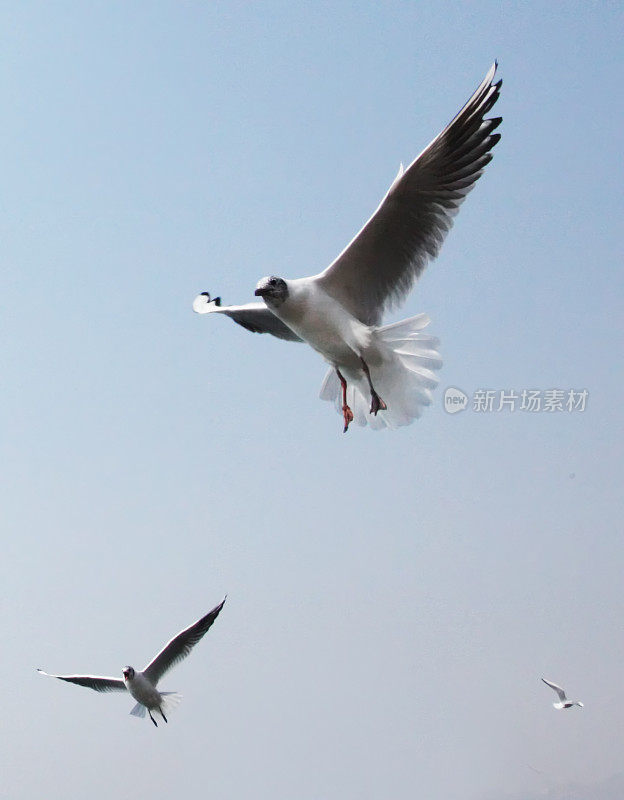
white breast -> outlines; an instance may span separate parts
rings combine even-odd
[[[135,700],[149,708],[159,708],[161,701],[160,693],[141,673],[136,672],[133,679],[125,680],[126,686],[128,690]]]
[[[359,356],[369,345],[371,338],[371,329],[352,316],[343,306],[309,279],[288,281],[289,297],[279,308],[270,309],[304,340],[332,364],[347,365],[353,362],[354,366],[359,364]]]

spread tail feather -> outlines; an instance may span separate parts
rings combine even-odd
[[[182,699],[182,695],[176,692],[160,692],[161,700],[160,711],[164,718],[168,718],[171,712],[178,706]],[[131,715],[141,718],[145,717],[148,709],[141,703],[137,703],[130,712]],[[152,709],[152,713],[158,712],[158,709]]]
[[[423,408],[432,403],[432,391],[439,381],[434,371],[440,369],[442,362],[437,349],[439,342],[437,338],[422,332],[429,322],[427,315],[422,314],[376,329],[373,334],[374,343],[378,356],[375,363],[369,363],[373,384],[380,397],[386,402],[387,409],[375,415],[370,414],[370,392],[367,380],[363,372],[347,375],[347,402],[354,415],[354,422],[360,425],[369,424],[373,429],[394,428],[409,424],[421,415]],[[342,400],[341,387],[335,369],[331,368],[326,375],[321,387],[320,398],[334,402],[338,412],[342,415]]]
[[[182,694],[175,692],[160,692],[161,698],[161,710],[168,719],[170,713],[179,705],[182,699]]]
[[[146,714],[146,708],[142,703],[137,703],[130,712],[129,714],[140,718],[144,718]]]

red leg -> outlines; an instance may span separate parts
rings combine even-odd
[[[349,424],[353,421],[354,417],[353,413],[347,403],[346,391],[347,389],[347,384],[346,380],[337,367],[336,372],[339,378],[342,388],[342,396],[343,404],[342,409],[344,420],[344,426],[343,433],[347,432]]]
[[[371,404],[370,413],[376,416],[379,410],[387,410],[387,405],[377,393],[373,386],[368,366],[362,357],[360,358],[363,370],[364,371],[368,381],[371,394]]]

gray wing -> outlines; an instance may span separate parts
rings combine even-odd
[[[143,673],[155,686],[165,673],[178,663],[188,656],[192,649],[211,627],[221,610],[225,602],[225,597],[222,602],[196,622],[173,637],[150,663],[144,668]]]
[[[98,692],[127,691],[123,680],[110,677],[83,675],[57,675],[47,673],[40,669],[36,669],[39,673],[46,676],[55,678],[92,689]]]
[[[209,292],[203,292],[194,299],[193,310],[198,314],[213,313],[220,313],[228,316],[241,326],[254,333],[268,333],[285,340],[301,342],[301,338],[294,333],[291,329],[270,311],[264,303],[256,302],[238,306],[222,306],[219,298],[211,299]]]
[[[551,688],[555,690],[559,697],[560,701],[565,702],[567,698],[565,692],[563,688],[543,678],[542,677],[542,681]]]
[[[402,165],[396,178],[377,210],[347,247],[327,269],[314,278],[329,293],[365,324],[380,324],[385,310],[404,299],[429,261],[437,256],[460,205],[492,157],[490,151],[500,138],[500,133],[492,134],[503,118],[483,119],[498,98],[502,81],[492,84],[497,66],[495,62],[481,84],[467,103],[452,121],[404,171]]]

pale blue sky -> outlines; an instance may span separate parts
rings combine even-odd
[[[618,4],[470,3],[23,3],[1,6],[3,125],[2,238],[4,549],[1,571],[4,699],[1,725],[3,790],[15,799],[212,797],[263,800],[533,798],[554,787],[604,781],[621,769],[622,637],[621,347],[622,15]],[[251,299],[256,280],[270,272],[293,278],[319,271],[339,252],[379,202],[402,161],[409,162],[465,103],[495,57],[504,83],[497,111],[505,117],[494,159],[462,209],[440,256],[393,320],[426,310],[445,361],[433,408],[411,427],[386,434],[355,428],[343,437],[340,416],[316,398],[325,367],[311,349],[247,333],[227,320],[195,316],[189,305],[201,289],[238,303]],[[169,725],[158,728],[128,716],[132,702],[40,678],[33,669],[117,674],[127,662],[140,668],[172,634],[210,609],[228,592],[226,607],[204,641],[162,685],[186,696]],[[445,388],[588,388],[590,401],[584,414],[444,414],[441,401]],[[541,674],[564,684],[587,705],[577,713],[555,713]]]

